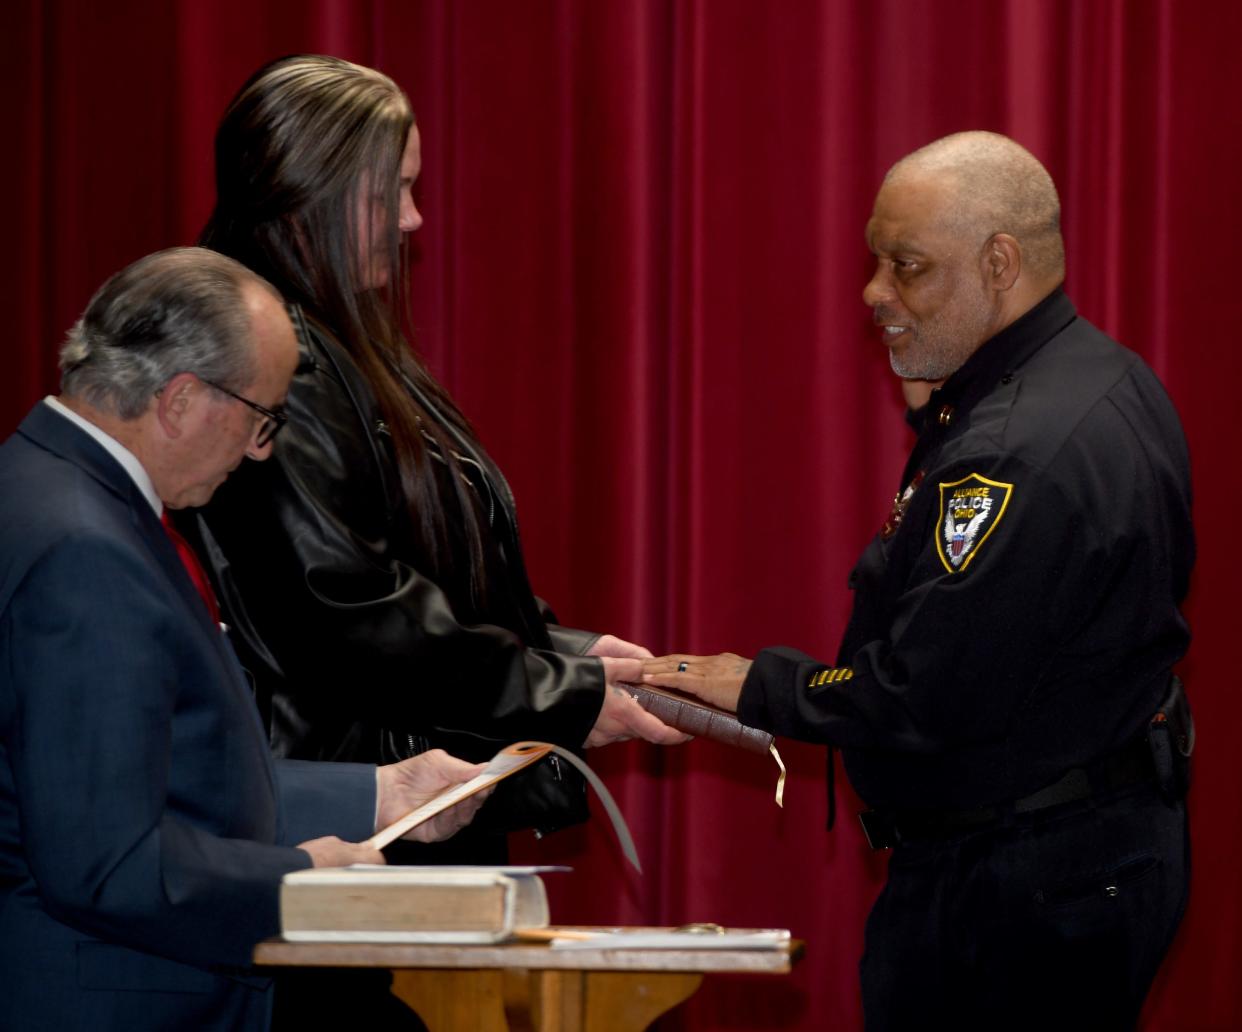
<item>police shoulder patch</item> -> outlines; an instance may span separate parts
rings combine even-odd
[[[1002,518],[1014,489],[1014,485],[990,480],[978,474],[971,474],[956,482],[939,484],[940,514],[936,536],[937,553],[948,572],[961,572],[967,567]]]

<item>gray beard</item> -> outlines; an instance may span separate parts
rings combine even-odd
[[[907,354],[900,357],[893,351],[889,351],[890,365],[894,373],[903,379],[936,381],[946,379],[961,366],[969,355],[957,356],[949,353],[944,349],[938,349],[931,353],[924,352],[916,356]]]
[[[904,379],[931,380],[944,380],[957,371],[988,337],[987,329],[991,322],[991,314],[985,301],[981,297],[962,318],[954,332],[940,332],[942,327],[937,324],[930,325],[928,337],[917,334],[915,344],[900,357],[893,350],[889,352],[890,364],[894,372]]]

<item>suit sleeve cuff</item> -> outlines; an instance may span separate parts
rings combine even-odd
[[[276,760],[276,773],[283,813],[282,842],[291,845],[330,835],[352,842],[362,841],[374,834],[377,799],[376,767],[369,764],[283,760]]]

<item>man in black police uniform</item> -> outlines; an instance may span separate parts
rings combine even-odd
[[[1005,136],[972,131],[936,141],[893,166],[880,189],[866,235],[878,265],[863,294],[909,396],[938,384],[910,419],[919,435],[891,511],[851,575],[855,606],[835,668],[787,648],[764,649],[756,658],[671,656],[647,662],[648,681],[700,695],[761,729],[841,747],[851,782],[871,809],[863,818],[874,846],[892,846],[888,881],[868,921],[862,980],[868,1028],[962,1027],[1130,1028],[1183,912],[1188,889],[1184,756],[1193,744],[1189,716],[1171,673],[1190,637],[1179,610],[1193,560],[1188,459],[1179,419],[1147,365],[1078,316],[1062,288],[1064,262],[1056,188],[1038,160]]]

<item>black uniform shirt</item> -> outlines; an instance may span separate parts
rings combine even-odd
[[[1067,770],[1114,751],[1138,733],[1161,699],[1171,666],[1184,654],[1190,635],[1177,607],[1185,593],[1194,554],[1187,452],[1179,421],[1163,388],[1143,361],[1078,316],[1060,289],[980,348],[914,418],[920,435],[904,477],[904,513],[892,515],[850,574],[855,604],[835,669],[785,647],[761,651],[744,683],[738,712],[745,722],[785,735],[840,746],[854,787],[871,806],[896,808],[971,807],[1017,798],[1053,782]]]

